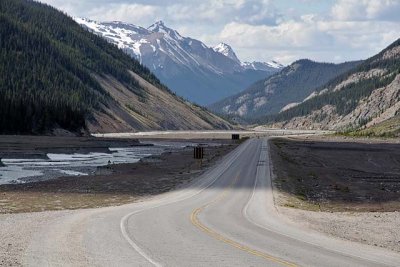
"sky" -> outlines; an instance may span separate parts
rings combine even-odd
[[[199,0],[40,0],[57,8],[73,16],[84,17],[100,21],[122,21],[146,27],[161,19],[168,27],[176,29],[181,35],[199,39],[209,46],[214,46],[220,42],[224,42],[232,46],[239,58],[244,61],[264,61],[275,60],[283,64],[289,64],[295,60],[305,58],[322,62],[341,62],[361,59],[365,59],[377,53],[400,37],[400,0]]]

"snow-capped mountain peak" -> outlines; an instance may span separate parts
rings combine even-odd
[[[246,62],[242,63],[238,58],[231,46],[222,42],[211,49],[200,41],[194,39],[181,36],[178,31],[168,27],[162,20],[156,22],[147,28],[148,29],[131,24],[118,21],[106,22],[99,22],[88,19],[75,17],[75,21],[97,34],[102,36],[110,42],[114,43],[129,54],[135,57],[155,71],[159,68],[163,69],[165,65],[160,58],[166,56],[171,60],[190,69],[195,69],[200,66],[219,74],[226,72],[230,73],[249,69],[253,70],[274,71],[284,67],[278,63],[274,62],[263,63],[259,62],[254,62],[250,63]],[[221,54],[225,57],[216,57],[215,53]]]
[[[242,62],[239,60],[231,46],[225,43],[221,42],[216,46],[212,49],[215,51],[222,54],[238,63],[245,69],[259,70],[270,71],[274,69],[280,69],[284,67],[283,65],[275,61],[265,62]]]
[[[230,45],[229,45],[225,43],[221,42],[216,46],[212,49],[215,51],[222,54],[238,63],[240,63],[240,61]]]
[[[177,31],[166,26],[164,22],[161,20],[160,20],[148,27],[147,30],[151,31],[152,32],[162,33],[173,39],[178,40],[182,40],[184,39]]]
[[[166,26],[165,25],[164,21],[160,20],[156,22],[152,25]]]
[[[172,30],[168,28],[162,20],[161,20],[159,21],[158,21],[153,24],[147,28],[149,31],[158,32],[161,30]]]
[[[117,21],[109,22],[97,22],[89,19],[73,18],[83,27],[104,38],[138,60],[156,74],[159,79],[181,95],[199,103],[210,103],[237,91],[237,90],[245,88],[254,82],[280,70],[272,65],[265,65],[253,63],[246,65],[240,61],[233,50],[228,44],[222,43],[213,48],[196,39],[180,35],[178,31],[169,27],[162,21],[158,21],[146,28],[127,23]]]

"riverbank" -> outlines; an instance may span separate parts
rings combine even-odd
[[[64,153],[68,154],[75,153],[104,152],[109,152],[109,147],[123,147],[138,146],[143,145],[136,139],[120,139],[106,138],[84,137],[73,137],[51,136],[39,136],[17,135],[0,135],[0,158],[7,158],[22,159],[26,158],[31,159],[46,159],[48,153]]]
[[[145,158],[136,163],[120,164],[114,164],[98,167],[94,175],[61,177],[49,180],[19,184],[0,185],[0,213],[38,212],[36,211],[91,208],[126,204],[169,191],[192,180],[216,161],[236,147],[231,141],[223,140],[213,141],[213,145],[207,145],[203,140],[193,141],[205,145],[205,157],[200,165],[199,160],[193,159],[193,147],[187,147],[166,152],[159,156],[153,156]]]

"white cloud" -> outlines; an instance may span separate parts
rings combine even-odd
[[[183,35],[199,39],[212,46],[222,41],[230,44],[242,60],[269,60],[274,59],[286,64],[300,58],[308,58],[320,61],[342,61],[366,58],[380,51],[400,36],[400,0],[337,0],[332,3],[327,1],[313,0],[196,0],[178,0],[172,1],[156,0],[41,0],[76,16],[83,16],[102,21],[107,20],[119,20],[140,25],[145,27],[160,19],[164,20],[167,25],[180,31]]]
[[[253,24],[275,24],[280,16],[273,4],[271,0],[242,0],[238,1],[224,0],[214,1],[216,0],[206,0],[201,2],[189,1],[185,4],[180,3],[179,1],[167,7],[166,8],[167,15],[170,20],[180,22],[201,22],[204,24],[214,25],[218,23],[217,25],[225,24],[233,21],[242,22]],[[192,2],[191,5],[187,3]]]
[[[305,58],[309,58],[315,60],[331,62],[340,62],[346,60],[355,60],[369,57],[378,52],[397,38],[400,37],[400,28],[398,22],[384,21],[339,21],[323,19],[313,15],[303,16],[301,20],[292,20],[283,22],[276,26],[241,24],[243,23],[228,23],[215,39],[221,39],[229,43],[238,50],[238,55],[246,55],[245,60],[249,60],[260,55],[265,58],[273,58],[284,63],[291,63],[294,59]]]
[[[318,30],[317,26],[306,22],[287,21],[276,26],[255,25],[236,23],[231,23],[226,25],[220,34],[220,38],[226,40],[244,48],[264,48],[262,47],[278,49],[282,48],[286,49],[291,48],[301,48],[306,49],[317,45],[321,45],[321,42],[325,42],[325,44],[329,44],[330,36],[323,32]]]
[[[88,11],[88,17],[92,19],[103,21],[115,21],[115,20],[128,22],[137,24],[141,26],[148,26],[157,20],[162,19],[156,14],[160,14],[160,8],[156,6],[147,5],[139,4],[112,4],[98,7]]]
[[[143,3],[132,3],[132,1],[120,0],[84,0],[86,1],[78,0],[39,0],[42,2],[54,6],[63,11],[73,16],[79,16],[101,21],[111,21],[118,20],[137,24],[141,26],[148,26],[162,17],[162,8],[157,5],[151,5]]]
[[[357,20],[373,20],[377,19],[382,20],[395,20],[400,21],[400,1],[396,0],[340,0],[332,7],[332,16],[337,19],[342,20],[352,21]]]

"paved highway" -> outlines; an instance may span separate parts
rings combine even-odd
[[[189,186],[180,189],[151,200],[118,207],[105,208],[72,212],[52,222],[44,229],[36,234],[30,246],[24,262],[29,266],[213,266],[400,266],[400,255],[383,249],[328,237],[322,234],[301,229],[281,218],[274,206],[271,181],[267,139],[252,139],[247,141],[220,161],[216,166],[205,173]]]

